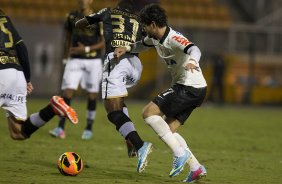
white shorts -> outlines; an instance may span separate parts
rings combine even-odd
[[[10,69],[4,69],[0,70],[0,106],[4,109],[13,114],[14,117],[19,120],[26,120],[27,118],[26,98],[27,92],[27,85],[23,72],[12,68],[8,68]]]
[[[128,95],[127,88],[134,86],[139,80],[141,76],[142,70],[142,65],[138,57],[130,54],[126,54],[117,61],[118,60],[113,57],[113,52],[108,54],[105,60],[103,72],[102,87],[102,98],[105,99],[115,98],[120,97],[124,97]]]
[[[100,85],[102,77],[102,60],[100,59],[85,59],[71,58],[67,63],[65,67],[62,84],[61,89],[63,90],[68,89],[72,89],[77,90],[79,84],[80,84],[82,89],[84,89],[88,92],[93,93],[98,93],[100,88]]]

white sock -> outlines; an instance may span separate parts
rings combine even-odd
[[[176,133],[173,134],[175,138],[176,138],[183,148],[186,148],[191,154],[188,160],[187,159],[187,163],[190,167],[191,172],[192,171],[196,171],[201,165],[200,164],[189,148],[185,140],[180,134]]]
[[[92,120],[94,120],[96,116],[96,110],[87,110],[86,118]]]
[[[185,151],[185,148],[182,147],[171,131],[168,125],[161,116],[155,115],[145,118],[145,122],[151,126],[152,128],[159,136],[170,148],[173,152],[175,156],[179,157],[184,155]]]
[[[47,123],[43,120],[41,118],[39,115],[38,111],[37,113],[35,113],[30,116],[30,120],[33,125],[39,128],[40,127],[41,127],[45,124]]]
[[[129,118],[129,115],[127,107],[123,107],[123,113],[127,115]]]
[[[126,122],[126,123],[122,125],[119,129],[120,134],[125,138],[126,138],[128,134],[134,131],[136,131],[136,130],[133,123],[131,122]]]

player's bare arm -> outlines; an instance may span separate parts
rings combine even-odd
[[[70,47],[69,52],[71,54],[81,54],[88,53],[90,50],[91,49],[87,46],[86,46],[80,42],[78,42],[78,46],[74,47]],[[86,48],[87,47],[89,48]]]
[[[105,45],[105,42],[103,37],[101,37],[100,41],[97,43],[89,46],[90,51],[93,51],[103,49]],[[86,51],[86,48],[85,49]]]
[[[142,41],[138,41],[138,42],[133,43],[128,46],[123,47],[119,47],[115,49],[114,54],[115,57],[118,58],[127,52],[134,53],[139,53],[147,50],[152,47],[151,46],[143,43]]]
[[[76,47],[71,47],[69,51],[70,54],[80,54],[89,53],[89,52],[101,49],[105,48],[104,47],[104,41],[102,40],[96,44],[88,46],[83,44],[80,42],[78,42],[78,46]]]

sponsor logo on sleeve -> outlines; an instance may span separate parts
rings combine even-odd
[[[189,40],[182,36],[178,36],[176,35],[171,38],[176,41],[181,44],[181,45],[186,46],[192,43],[189,41]]]

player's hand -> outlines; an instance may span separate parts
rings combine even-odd
[[[80,42],[78,42],[78,46],[76,47],[71,47],[69,51],[70,54],[85,54],[85,45]]]
[[[195,65],[191,63],[188,63],[187,65],[186,63],[185,70],[190,71],[193,73],[193,70],[200,71],[199,69],[200,68]]]
[[[31,94],[34,89],[32,84],[33,83],[29,82],[27,84],[27,91],[28,95]]]
[[[114,56],[115,58],[119,58],[126,53],[126,47],[120,47],[116,48],[114,52]]]

